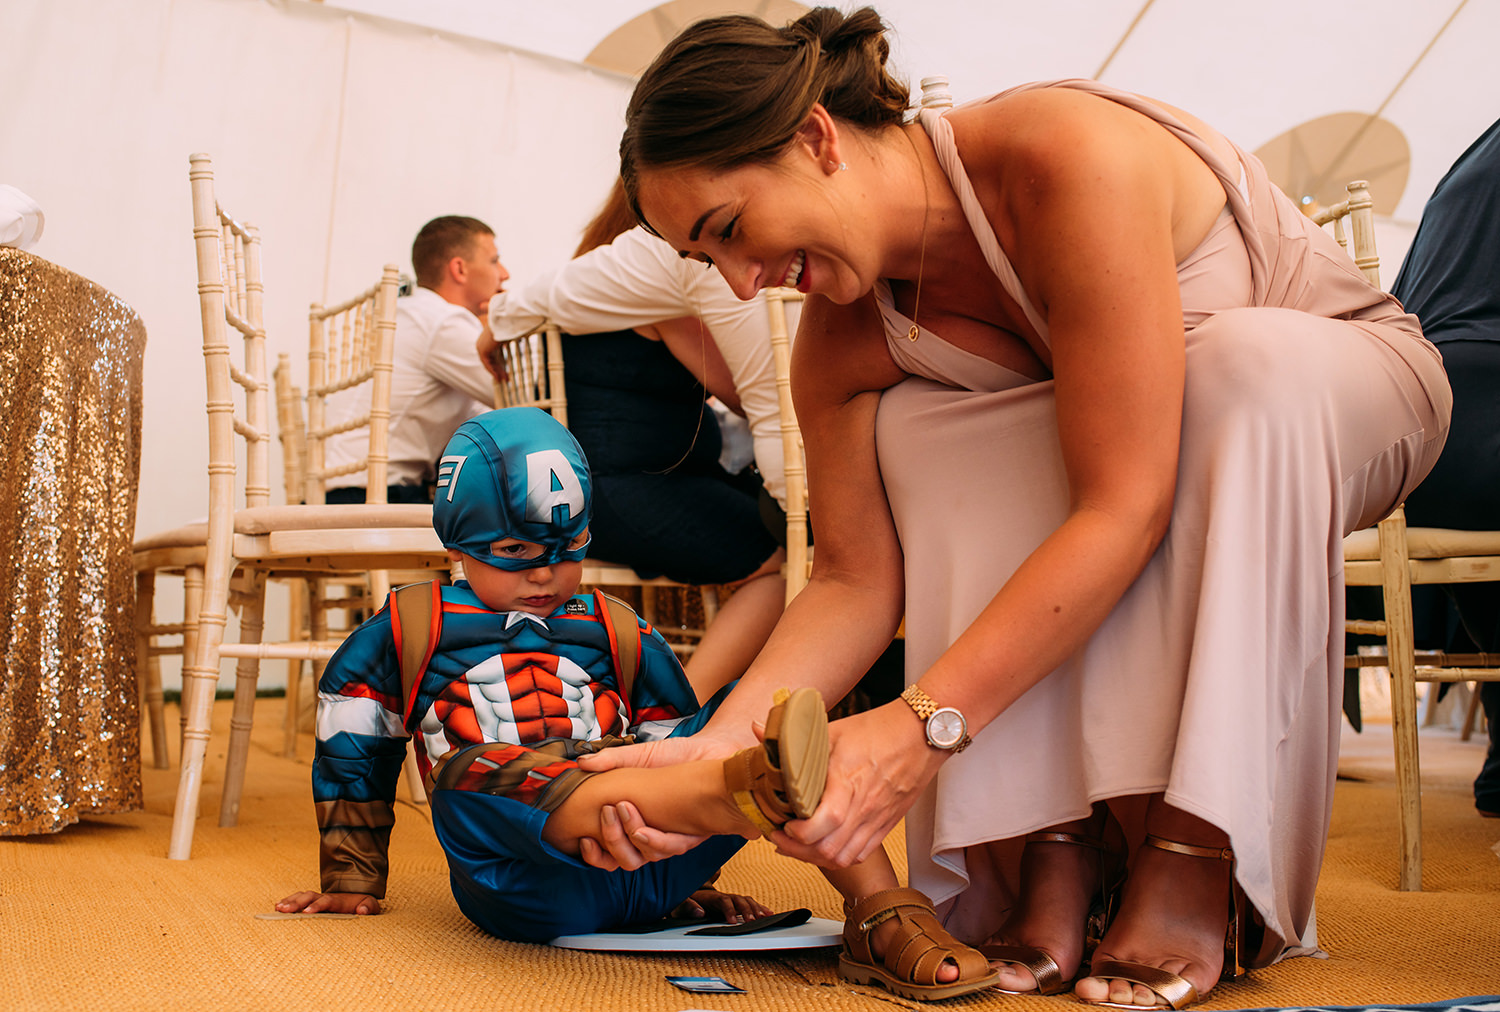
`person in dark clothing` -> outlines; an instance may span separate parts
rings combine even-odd
[[[1451,429],[1440,459],[1428,477],[1408,497],[1404,506],[1409,524],[1469,530],[1500,529],[1500,332],[1500,121],[1496,121],[1459,157],[1428,199],[1417,233],[1390,292],[1420,320],[1425,334],[1441,350],[1454,397]],[[1413,588],[1419,647],[1464,651],[1494,651],[1500,643],[1500,582]],[[1487,682],[1480,689],[1491,738],[1487,757],[1475,784],[1476,808],[1487,817],[1500,817],[1500,682]]]

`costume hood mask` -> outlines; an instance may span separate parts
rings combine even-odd
[[[440,458],[432,524],[443,545],[505,570],[522,570],[565,561],[582,561],[588,542],[574,544],[587,533],[591,510],[591,475],[580,445],[562,424],[540,408],[520,407],[492,411],[469,420],[457,429]],[[525,559],[492,556],[491,544],[507,537],[543,546],[540,557]]]

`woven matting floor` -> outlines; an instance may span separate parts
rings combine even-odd
[[[681,1010],[884,1010],[925,1006],[838,981],[834,949],[747,956],[613,955],[504,942],[485,935],[461,916],[449,894],[444,860],[422,807],[402,804],[392,844],[392,887],[384,915],[330,921],[257,919],[278,897],[317,884],[317,841],[308,790],[310,739],[305,736],[297,760],[275,755],[281,715],[280,701],[263,700],[239,828],[217,828],[217,800],[228,705],[219,703],[192,861],[166,861],[175,773],[146,770],[144,812],[89,818],[53,836],[0,839],[0,1009],[175,1010],[527,1010],[670,1012]],[[1377,725],[1345,740],[1340,782],[1318,900],[1319,937],[1329,959],[1296,958],[1216,988],[1202,1009],[1421,1003],[1500,991],[1500,823],[1474,815],[1469,785],[1484,753],[1479,738],[1463,744],[1449,731],[1423,732],[1426,892],[1396,892],[1396,844],[1389,728]],[[839,898],[814,869],[780,857],[757,840],[726,868],[724,887],[757,895],[777,909],[806,905],[821,917],[840,918]],[[1074,1000],[985,994],[936,1003],[937,1008],[1062,1009]],[[667,985],[667,975],[722,975],[748,992],[741,995],[691,995]],[[904,875],[899,838],[887,843]]]

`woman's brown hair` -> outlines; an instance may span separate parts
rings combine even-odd
[[[639,80],[626,111],[626,128],[620,144],[621,176],[630,206],[639,218],[637,182],[640,170],[691,166],[711,169],[769,161],[786,149],[816,102],[836,118],[868,130],[901,124],[909,105],[909,87],[886,71],[889,49],[883,21],[873,8],[865,7],[846,15],[835,8],[819,7],[779,30],[750,15],[729,15],[692,24],[668,44]]]
[[[580,242],[573,255],[576,258],[600,246],[610,243],[620,235],[636,226],[637,222],[626,195],[622,181],[617,177],[604,204],[583,230]]]

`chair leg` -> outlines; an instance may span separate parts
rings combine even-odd
[[[180,746],[187,727],[190,702],[189,693],[197,684],[188,679],[185,668],[195,656],[197,639],[199,635],[199,620],[203,601],[204,571],[202,567],[190,566],[184,570],[183,585],[184,602],[183,607],[183,675],[181,681]]]
[[[1472,689],[1468,702],[1460,735],[1460,740],[1466,742],[1470,740],[1477,721],[1477,716],[1480,710],[1481,694],[1481,682],[1469,683]]]
[[[180,772],[168,852],[168,859],[186,860],[190,857],[208,740],[210,736],[213,706],[219,666],[219,656],[227,620],[229,590],[227,573],[214,572],[213,593],[202,592],[206,582],[202,570],[198,570],[199,604],[192,607],[195,620],[189,628],[196,628],[191,651],[185,653],[182,677],[183,723]]]
[[[1399,888],[1403,891],[1420,891],[1422,870],[1420,783],[1414,637],[1411,608],[1410,573],[1406,563],[1406,525],[1403,512],[1399,509],[1379,525],[1380,552],[1382,561],[1384,606],[1387,625],[1388,664],[1391,677],[1392,716],[1401,854]]]
[[[220,827],[236,826],[241,801],[250,741],[260,660],[256,657],[241,657],[237,663],[227,760],[219,818]],[[246,589],[247,598],[240,615],[240,642],[247,645],[261,643],[263,634],[266,578],[257,572],[250,580]]]
[[[153,654],[151,628],[154,623],[154,603],[155,571],[147,570],[136,574],[136,663],[141,712],[151,738],[153,768],[164,769],[170,767],[166,735],[163,696],[159,658]]]
[[[304,662],[300,660],[287,660],[285,706],[283,717],[283,741],[282,756],[295,759],[298,728],[297,719]],[[307,638],[307,580],[291,580],[289,586],[289,633],[288,640],[301,641]]]

